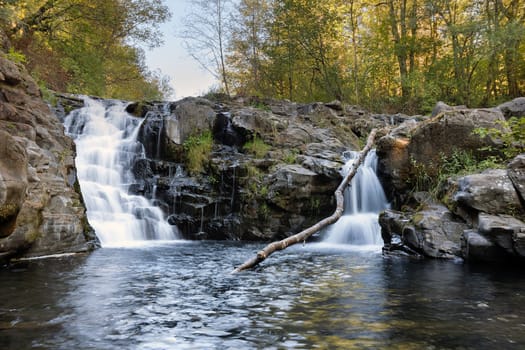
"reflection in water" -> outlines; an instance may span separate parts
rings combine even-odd
[[[291,247],[256,270],[230,276],[230,271],[249,254],[261,247],[257,245],[238,245],[233,243],[199,242],[146,247],[139,249],[102,249],[87,257],[32,262],[9,270],[0,270],[0,344],[3,349],[189,349],[364,349],[522,349],[525,345],[525,277],[518,272],[477,270],[447,262],[427,261],[389,260],[374,252],[329,249],[314,245]]]

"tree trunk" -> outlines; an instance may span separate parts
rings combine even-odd
[[[236,273],[254,267],[264,260],[270,255],[276,251],[284,249],[291,245],[298,243],[303,242],[316,232],[329,225],[336,222],[342,215],[344,210],[344,191],[365,159],[373,144],[377,130],[373,129],[368,137],[367,144],[360,153],[351,170],[343,179],[335,192],[336,202],[337,206],[335,212],[330,216],[318,222],[314,225],[298,233],[280,241],[270,243],[263,249],[257,253],[255,257],[245,261],[242,265],[234,269],[232,273]]]

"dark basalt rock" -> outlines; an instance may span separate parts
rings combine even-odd
[[[349,127],[341,129],[337,126],[345,122],[345,112],[339,108],[333,109],[318,103],[306,109],[308,116],[294,103],[283,101],[267,101],[270,110],[257,109],[238,102],[215,104],[203,99],[186,99],[164,106],[158,103],[148,107],[139,137],[145,148],[145,159],[137,160],[132,170],[138,181],[129,188],[135,193],[143,194],[161,207],[169,218],[169,222],[177,225],[184,237],[194,239],[233,239],[266,240],[275,237],[283,237],[301,229],[330,214],[334,205],[333,194],[341,179],[339,171],[343,163],[342,152],[351,149],[356,149],[357,138]],[[184,172],[184,139],[199,134],[207,130],[211,131],[214,138],[214,150],[211,157],[206,163],[204,173],[190,176]],[[269,152],[260,159],[242,148],[246,142],[252,140],[255,134],[269,147]],[[331,118],[333,126],[320,128],[320,123],[324,125],[327,119],[323,117]]]

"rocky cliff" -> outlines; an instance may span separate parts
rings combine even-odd
[[[333,193],[342,178],[339,171],[344,162],[343,152],[360,148],[360,136],[365,136],[373,125],[384,125],[384,117],[371,118],[368,113],[352,108],[346,109],[338,103],[326,104],[318,103],[303,105],[285,101],[256,101],[240,99],[214,102],[201,98],[188,98],[180,101],[166,104],[131,104],[127,110],[145,118],[139,137],[145,146],[146,158],[137,162],[134,170],[136,178],[142,179],[131,188],[156,202],[169,217],[169,223],[176,224],[186,239],[204,239],[265,240],[285,236],[298,231],[332,212],[335,206]],[[187,166],[189,149],[199,143],[199,136],[210,132],[214,141],[211,151],[203,157],[202,170],[190,172]]]
[[[0,261],[16,256],[32,257],[51,254],[87,251],[93,249],[97,243],[96,238],[86,219],[84,206],[77,182],[74,161],[75,153],[73,141],[64,135],[62,125],[43,101],[38,87],[23,69],[0,55]]]

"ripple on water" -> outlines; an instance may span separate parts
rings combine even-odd
[[[232,268],[260,249],[261,245],[212,242],[197,242],[121,249],[102,249],[84,258],[65,257],[54,260],[30,262],[13,270],[0,270],[0,301],[0,343],[3,349],[19,349],[35,347],[43,349],[278,349],[396,349],[490,349],[494,348],[519,349],[525,347],[525,296],[516,290],[525,290],[525,278],[518,272],[496,270],[470,271],[466,266],[439,262],[418,262],[384,259],[377,252],[316,246],[294,247],[275,254],[255,270],[231,275]]]

